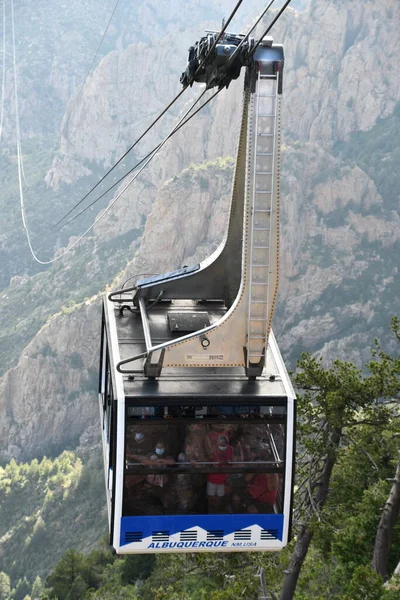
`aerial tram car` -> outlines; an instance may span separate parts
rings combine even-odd
[[[249,50],[252,40],[243,43],[243,37],[226,34],[215,44],[214,61],[202,66],[199,56],[211,46],[208,35],[189,51],[189,62],[181,82],[206,81],[207,85],[228,86],[230,79],[237,77],[242,66],[246,69],[243,108],[228,228],[222,245],[204,262],[137,281],[133,287],[112,292],[103,301],[99,402],[100,406],[110,541],[117,553],[280,550],[290,539],[293,474],[295,417],[295,395],[271,327],[279,280],[279,215],[280,121],[284,59],[282,47],[266,37],[252,54]]]

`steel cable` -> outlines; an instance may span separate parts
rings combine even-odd
[[[74,108],[80,97],[85,84],[91,72],[101,47],[113,18],[117,8],[120,0],[117,0],[115,4],[112,12],[108,22],[96,51],[89,68],[87,72],[78,94],[75,99],[72,106]]]
[[[223,25],[223,26],[220,32],[211,47],[204,60],[198,67],[195,73],[195,76],[203,66],[207,59],[211,54],[219,41],[223,35],[234,16],[239,8],[243,1],[244,0],[239,0],[236,5],[228,19]]]
[[[79,237],[62,252],[52,259],[48,261],[43,261],[38,258],[33,248],[31,241],[31,234],[27,223],[25,210],[22,180],[24,175],[23,162],[21,148],[21,141],[19,115],[16,56],[15,33],[14,5],[12,0],[11,1],[13,59],[15,107],[16,117],[17,152],[18,176],[22,221],[26,234],[30,251],[35,261],[41,264],[46,265],[51,264],[59,260],[81,241],[87,234],[110,209],[156,155],[170,137],[186,122],[186,118],[191,111],[193,106],[189,108],[171,131],[150,155],[145,160],[144,164],[139,170],[128,182],[107,207]],[[139,142],[185,91],[188,86],[185,86],[174,99],[162,112],[128,150],[85,196],[78,204],[80,204],[112,171]],[[233,12],[228,20],[224,25],[218,37],[220,39],[236,11],[239,7],[243,0],[239,0]],[[206,61],[217,41],[216,41],[203,61]],[[57,224],[58,224],[75,209],[71,209]],[[203,97],[207,90],[205,90],[196,101],[196,103]]]
[[[158,150],[159,146],[156,146],[144,157],[111,186],[92,202],[66,222],[56,229],[55,226],[48,231],[54,233],[59,231],[80,216],[100,200],[120,183],[138,167],[153,153]],[[216,96],[223,90],[219,88],[213,95],[182,123],[169,134],[168,139],[176,133],[194,117],[199,112]],[[192,107],[193,108],[200,98],[199,98]]]
[[[53,264],[55,262],[59,260],[77,245],[87,234],[108,212],[126,190],[140,174],[147,165],[161,149],[169,138],[174,129],[180,125],[184,121],[191,110],[191,106],[181,118],[171,132],[166,137],[156,150],[145,162],[139,170],[128,182],[107,207],[99,214],[91,225],[72,243],[62,252],[52,259],[47,261],[43,261],[38,258],[34,251],[31,243],[30,234],[26,221],[25,214],[23,197],[21,167],[20,162],[19,144],[17,144],[18,160],[18,169],[22,218],[24,227],[26,231],[29,247],[32,255],[36,262],[43,265]],[[200,98],[205,94],[207,90],[204,90],[200,96]]]
[[[242,40],[236,49],[233,53],[228,62],[227,69],[229,66],[233,61],[238,53],[240,49],[250,36],[250,35],[255,28],[265,15],[273,4],[274,4],[275,0],[271,0],[269,4],[267,6],[261,13],[254,23],[251,28]]]
[[[72,213],[105,179],[137,145],[181,96],[189,86],[189,84],[187,84],[164,109],[158,116],[140,136],[127,150],[118,160],[102,177],[64,216],[52,226],[51,230],[58,225]],[[198,70],[201,69],[213,50],[218,40],[221,38],[230,22],[243,1],[244,0],[239,0],[227,21],[222,28],[217,39],[212,46],[206,56],[203,62],[199,65]]]
[[[275,17],[261,36],[258,41],[255,45],[251,53],[250,57],[254,56],[255,53],[258,47],[264,38],[269,32],[281,16],[286,9],[289,4],[290,4],[291,0],[286,0],[285,4],[280,9]]]

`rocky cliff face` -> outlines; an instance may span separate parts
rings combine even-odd
[[[45,325],[25,348],[18,364],[7,372],[0,382],[0,437],[3,449],[0,453],[0,460],[8,460],[12,457],[25,459],[45,453],[55,454],[63,448],[85,443],[87,437],[93,447],[93,424],[98,422],[97,394],[99,342],[101,312],[99,298],[70,308],[65,308]],[[147,243],[149,248],[157,253],[146,263],[145,270],[168,268],[180,260],[193,255],[203,258],[211,247],[217,243],[226,224],[228,200],[231,187],[232,161],[228,159],[184,171],[180,176],[162,186],[157,195],[156,210],[157,218],[149,217],[155,227],[148,226],[148,235],[152,241]],[[180,209],[176,202],[176,197],[186,198]],[[192,235],[189,237],[185,221],[192,226]],[[156,260],[163,250],[165,258],[164,263]],[[157,248],[156,239],[164,243],[163,249]],[[93,258],[88,272],[95,267]],[[144,268],[144,261],[136,267]],[[160,228],[160,217],[165,226]],[[193,227],[197,222],[201,227]],[[211,218],[216,213],[217,219]]]
[[[400,76],[396,61],[400,48],[396,25],[400,20],[400,5],[392,0],[385,0],[377,12],[375,2],[368,0],[359,3],[312,0],[305,12],[287,11],[274,30],[275,39],[284,42],[286,55],[284,127],[287,136],[304,141],[312,141],[328,147],[333,141],[347,139],[351,131],[371,129],[377,119],[390,116],[399,98]],[[181,72],[186,49],[199,35],[199,29],[185,32],[172,39],[167,36],[160,40],[156,47],[145,44],[135,45],[120,53],[114,53],[103,60],[85,87],[79,110],[67,111],[64,117],[60,152],[48,177],[48,183],[56,187],[62,182],[81,175],[83,166],[92,162],[106,166],[126,149],[164,105],[166,98],[173,98],[179,88],[177,78],[170,75]],[[237,95],[227,94],[211,112],[211,121],[222,136],[219,154],[226,155],[225,138],[233,129],[232,124],[237,113]],[[175,118],[167,118],[159,125],[157,137],[153,133],[142,147],[143,155],[158,142],[169,130]],[[203,137],[202,144],[197,144],[197,163],[205,157],[214,158],[213,149],[208,147],[207,137]],[[173,158],[170,165],[167,160],[166,169],[174,173],[175,162]],[[178,166],[182,168],[191,164],[187,162]],[[78,170],[76,160],[82,165]],[[223,102],[224,110],[218,109]]]
[[[285,100],[287,115],[287,132],[296,139],[309,140],[326,145],[336,140],[347,139],[351,131],[371,129],[378,118],[388,117],[393,111],[399,98],[400,86],[400,74],[395,65],[399,50],[400,41],[396,31],[400,16],[400,5],[392,0],[387,0],[380,4],[378,10],[375,2],[368,0],[360,2],[321,2],[313,0],[305,13],[298,13],[293,19],[286,15],[285,29],[282,33],[287,55],[287,74]]]
[[[397,2],[384,0],[378,19],[371,2],[355,3],[313,0],[305,14],[288,13],[273,36],[285,42],[287,58],[285,80],[285,144],[282,179],[282,278],[275,327],[282,350],[291,365],[302,350],[318,352],[326,359],[335,356],[360,362],[366,358],[374,335],[381,335],[392,314],[397,311],[399,224],[392,193],[398,186],[391,180],[391,191],[384,185],[396,171],[394,145],[372,165],[368,155],[362,166],[348,156],[342,159],[335,150],[335,140],[346,140],[354,130],[373,130],[378,117],[389,117],[400,94],[394,55],[398,42],[394,27],[399,11]],[[141,177],[95,227],[92,236],[73,253],[73,260],[32,278],[18,279],[3,295],[9,323],[14,323],[12,298],[24,296],[27,304],[36,301],[42,322],[54,307],[52,282],[57,281],[57,295],[69,298],[75,279],[82,296],[95,292],[86,283],[96,282],[99,290],[131,259],[120,281],[141,272],[159,272],[202,259],[219,243],[225,226],[231,186],[231,163],[216,158],[234,154],[240,110],[241,81],[219,95],[215,102],[172,139]],[[86,304],[70,313],[57,316],[44,326],[22,353],[19,363],[1,379],[0,435],[6,449],[2,459],[12,456],[29,457],[84,440],[88,426],[97,420],[96,380],[99,305]],[[168,35],[151,49],[148,38],[106,56],[86,84],[78,107],[67,110],[63,122],[61,149],[47,178],[54,188],[66,188],[79,177],[109,165],[179,89],[171,84],[172,74],[161,69],[165,55],[175,76],[183,67],[179,56],[200,32],[182,34],[183,43]],[[139,158],[160,141],[194,96],[193,90],[136,154]],[[20,336],[30,317],[27,311],[17,324],[16,334],[9,330],[5,341],[16,339],[21,348],[35,332]],[[387,176],[381,177],[387,164],[394,164]],[[389,128],[384,143],[390,138]]]
[[[71,112],[79,108],[78,94],[115,5],[115,0],[70,0],[66,2],[50,3],[45,0],[22,0],[14,6],[15,18],[16,50],[19,86],[21,126],[25,137],[44,136],[50,132],[58,132],[67,103]],[[200,0],[195,3],[186,3],[183,9],[180,0],[173,0],[167,3],[154,0],[138,0],[134,3],[119,3],[97,58],[97,62],[115,48],[120,52],[130,44],[141,42],[155,46],[158,40],[166,35],[176,36],[177,30],[188,28],[188,24],[195,24],[202,20],[219,21],[224,12],[230,10],[229,0]],[[15,127],[11,37],[11,20],[10,7],[6,4],[6,105],[3,135],[6,142],[14,143],[14,131]],[[1,27],[0,40],[2,44],[3,27]]]
[[[16,367],[9,370],[0,382],[0,437],[2,441],[0,460],[5,461],[13,457],[19,459],[27,459],[45,454],[55,455],[66,447],[78,446],[80,436],[90,427],[98,416],[96,412],[96,396],[95,391],[98,378],[98,370],[100,301],[84,304],[75,310],[55,316],[35,337],[25,349]]]

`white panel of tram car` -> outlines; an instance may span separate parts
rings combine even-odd
[[[268,397],[281,399],[286,405],[285,457],[285,471],[281,475],[284,492],[280,502],[281,506],[279,514],[202,514],[123,516],[123,483],[126,470],[125,459],[125,409],[124,380],[122,375],[114,369],[112,375],[118,396],[118,407],[116,483],[115,497],[111,499],[114,505],[113,544],[118,553],[135,553],[213,551],[278,550],[284,547],[288,540],[291,501],[294,407],[294,393],[273,335],[271,335],[267,355],[267,373],[276,375],[273,382],[265,374],[261,379],[268,390],[268,396],[264,397],[265,404],[259,414],[266,414],[273,409],[274,404],[269,402]],[[127,415],[138,418],[138,422],[151,426],[155,413],[144,407],[127,408]],[[206,415],[207,407],[203,406],[194,412],[200,423],[207,423]],[[110,334],[115,326],[114,306],[110,303],[109,308]],[[112,491],[112,466],[107,471],[108,500]],[[106,431],[105,427],[103,440],[107,461],[109,456],[109,444],[105,443]],[[246,400],[235,397],[237,404],[246,404]],[[118,356],[118,344],[113,348],[114,356]],[[283,448],[277,448],[275,452],[281,453]],[[247,399],[247,404],[252,404],[251,400]],[[192,383],[188,380],[189,390]]]

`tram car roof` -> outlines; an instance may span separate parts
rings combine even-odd
[[[204,400],[225,397],[230,398],[235,397],[255,401],[257,397],[275,399],[277,403],[288,397],[294,397],[294,391],[272,331],[267,348],[265,366],[262,375],[253,381],[249,380],[242,367],[205,367],[201,368],[188,366],[164,368],[156,380],[149,379],[143,372],[141,359],[130,365],[129,372],[122,376],[124,399],[143,403],[150,398],[154,400],[175,397],[176,401],[181,403],[183,397],[191,400],[201,396]],[[190,327],[197,329],[199,323],[211,323],[221,318],[227,309],[222,302],[208,301],[174,300],[166,302],[161,301],[153,306],[148,315],[152,338],[159,343],[190,331]],[[104,305],[105,324],[108,332],[108,340],[111,364],[115,370],[118,364],[129,357],[139,355],[146,350],[145,341],[140,312],[133,310],[130,294],[122,294],[119,303],[105,298]]]

